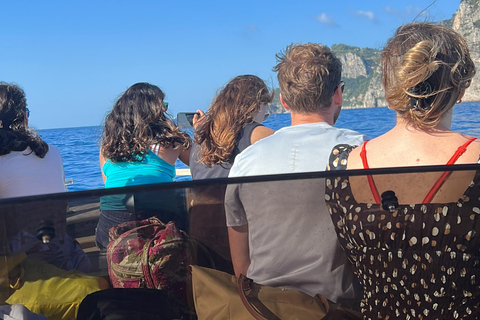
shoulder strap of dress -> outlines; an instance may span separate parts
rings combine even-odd
[[[375,200],[377,204],[381,204],[381,199],[374,181],[372,176],[371,175],[367,175],[367,179],[372,193]],[[361,157],[364,169],[369,169],[366,152],[366,145],[368,141],[365,141],[363,145],[362,144],[362,149],[360,153],[360,157]]]
[[[445,171],[440,177],[432,187],[430,191],[427,194],[422,203],[430,203],[440,188],[444,183],[448,177],[452,172],[450,171]],[[467,149],[467,148],[473,141],[477,139],[476,137],[470,139],[456,150],[456,151],[453,155],[449,160],[446,165],[453,165],[458,159]]]

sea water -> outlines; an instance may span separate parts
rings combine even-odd
[[[102,131],[101,126],[92,126],[90,127],[70,128],[39,130],[39,133],[45,141],[57,147],[61,153],[64,166],[66,180],[73,180],[73,184],[68,186],[68,191],[74,191],[104,188],[99,163],[99,141]],[[395,124],[395,112],[386,108],[374,108],[370,109],[355,109],[343,110],[335,126],[355,130],[365,134],[371,139],[376,137],[390,130]],[[473,103],[463,103],[454,109],[452,129],[468,135],[480,137],[480,102]],[[275,130],[290,125],[290,114],[277,114],[272,116],[263,124]],[[188,168],[183,163],[177,161],[176,168]]]

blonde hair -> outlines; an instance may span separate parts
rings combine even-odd
[[[252,75],[242,75],[234,78],[218,93],[206,114],[206,119],[194,134],[196,143],[201,146],[200,162],[210,166],[224,162],[233,162],[232,156],[234,149],[240,138],[241,130],[249,123],[253,123],[255,117],[261,109],[261,104],[269,104],[273,99],[273,93],[271,93],[265,83],[259,77]]]
[[[395,34],[388,42],[382,53],[383,82],[386,98],[390,108],[394,110],[410,124],[415,127],[423,129],[429,129],[437,125],[444,113],[451,109],[464,92],[470,85],[476,71],[474,63],[471,59],[466,41],[461,35],[448,27],[431,23],[413,23],[404,25],[398,28]]]

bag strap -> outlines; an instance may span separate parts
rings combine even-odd
[[[237,286],[241,301],[250,314],[257,320],[281,320],[272,313],[268,318],[261,314],[248,298],[245,292],[247,290],[251,290],[253,282],[254,281],[250,279],[241,274],[238,279],[238,286]]]
[[[146,283],[146,287],[149,288],[153,289],[155,288],[154,281],[151,274],[148,260],[149,250],[150,246],[152,242],[152,239],[149,239],[145,244],[142,251],[141,266],[144,279]]]
[[[251,300],[247,295],[245,291],[254,289],[254,281],[241,274],[239,277],[237,282],[238,286],[237,286],[241,301],[245,307],[253,317],[257,320],[281,320],[279,318],[257,299],[260,303],[256,307]],[[327,315],[329,311],[329,304],[328,300],[319,294],[314,297],[314,300],[321,308],[325,309]],[[262,310],[258,310],[263,306]]]

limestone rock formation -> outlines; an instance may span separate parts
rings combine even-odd
[[[383,107],[387,106],[383,90],[381,79],[381,51],[375,49],[354,47],[342,44],[332,46],[332,50],[342,62],[343,70],[343,79],[346,83],[343,104],[345,108],[360,108]],[[459,8],[450,20],[442,21],[440,23],[448,25],[465,37],[468,43],[471,55],[477,67],[477,73],[470,86],[467,90],[462,101],[480,101],[480,0],[462,0]],[[278,89],[276,89],[276,112],[285,112],[278,99]]]
[[[459,8],[454,15],[451,20],[445,22],[465,37],[468,43],[471,55],[476,65],[477,73],[470,86],[466,91],[462,101],[480,101],[480,0],[462,0]]]

